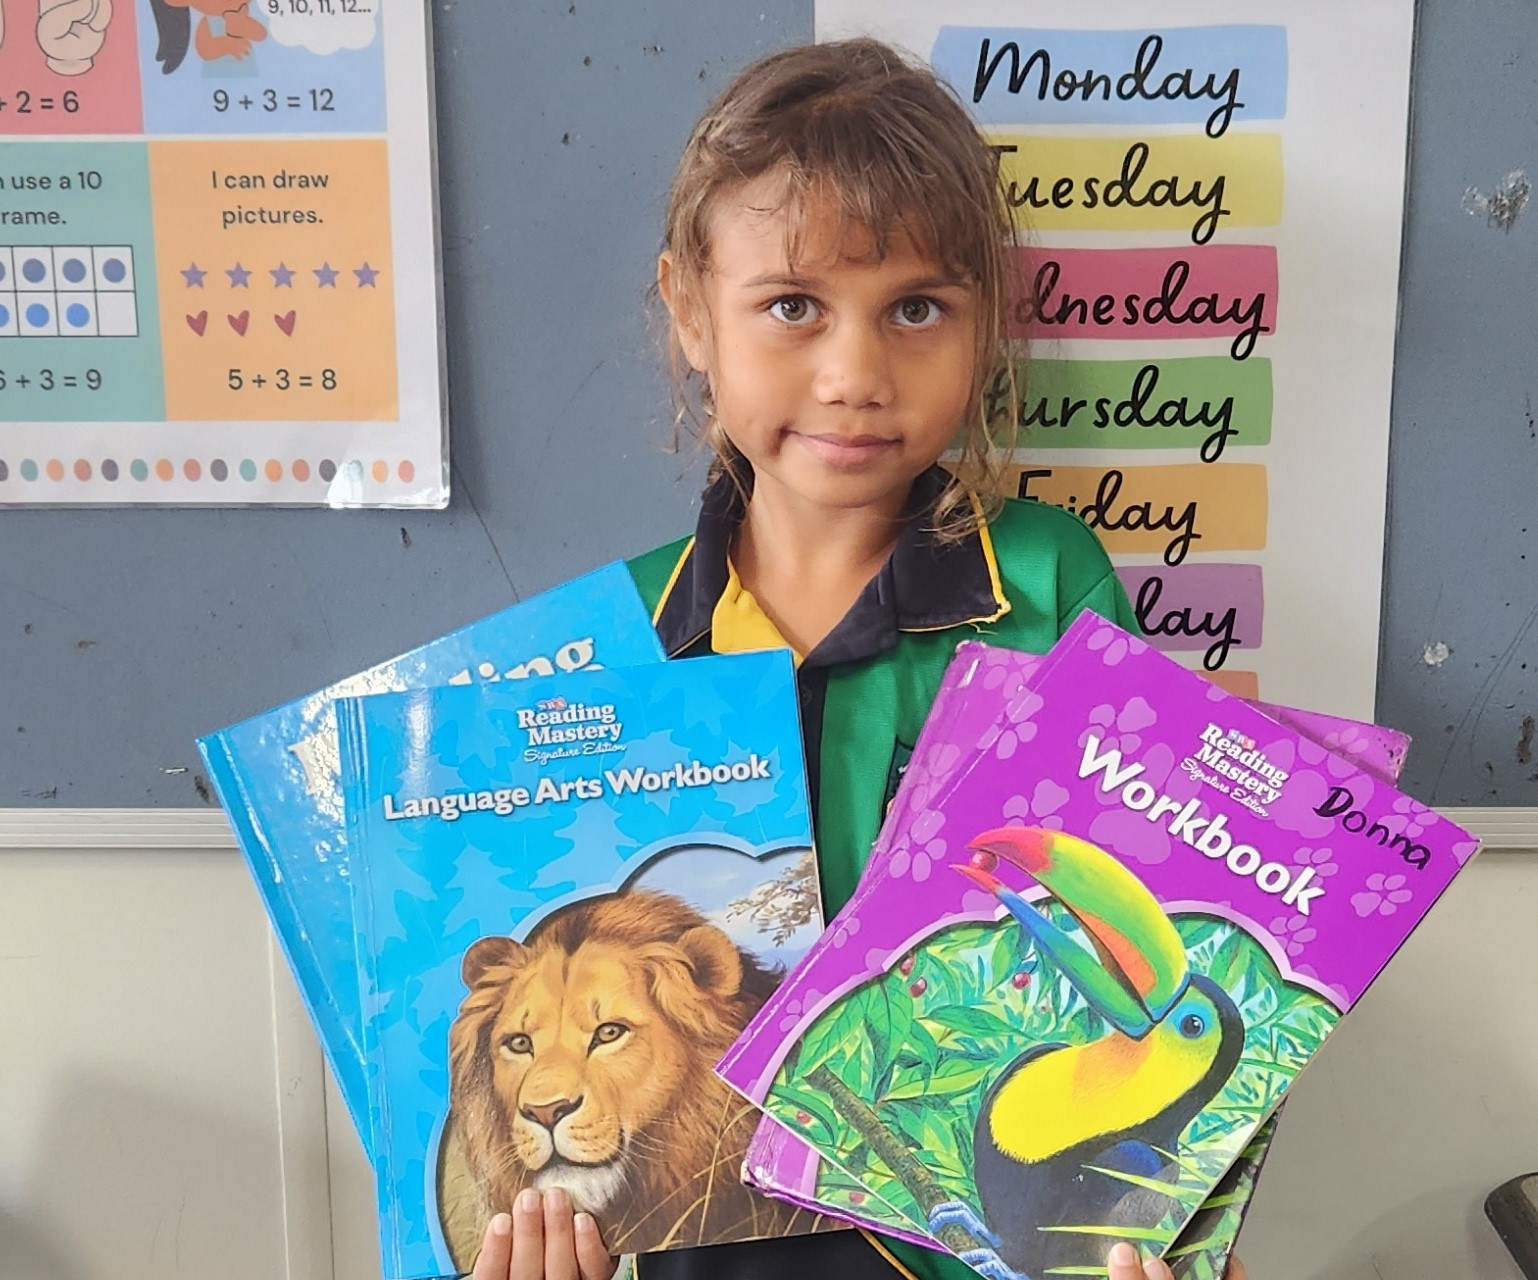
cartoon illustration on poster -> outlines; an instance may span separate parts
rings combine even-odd
[[[377,0],[0,0],[0,503],[255,503],[442,507],[447,500],[446,429],[439,345],[426,14],[420,6],[384,10]]]

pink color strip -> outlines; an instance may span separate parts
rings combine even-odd
[[[1016,250],[1020,268],[1019,293],[1011,308],[1011,336],[1041,338],[1169,339],[1232,336],[1234,358],[1247,358],[1259,337],[1275,331],[1278,281],[1277,250],[1272,245],[1191,245],[1148,248],[1086,249],[1025,248]]]

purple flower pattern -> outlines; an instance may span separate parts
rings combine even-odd
[[[1437,815],[1426,806],[1408,796],[1400,796],[1394,803],[1394,813],[1406,815],[1402,833],[1412,840],[1418,840],[1435,825]]]
[[[1117,666],[1130,655],[1139,655],[1147,650],[1147,645],[1114,627],[1107,626],[1097,629],[1086,642],[1089,650],[1100,654],[1102,662],[1107,666]]]
[[[1360,756],[1368,751],[1373,742],[1362,726],[1351,725],[1326,734],[1323,745],[1328,749],[1350,757]]]
[[[1332,850],[1328,848],[1315,848],[1304,846],[1296,850],[1293,861],[1299,866],[1314,868],[1316,877],[1322,881],[1336,874],[1340,868],[1335,862]]]
[[[1351,902],[1358,915],[1365,918],[1375,915],[1389,916],[1395,914],[1400,906],[1410,901],[1414,895],[1410,889],[1406,888],[1407,878],[1401,874],[1379,874],[1369,876],[1366,890],[1353,895]]]
[[[1307,917],[1296,915],[1289,917],[1278,917],[1272,921],[1269,927],[1278,944],[1284,948],[1288,956],[1294,958],[1302,954],[1309,943],[1317,937],[1317,930],[1310,925]]]

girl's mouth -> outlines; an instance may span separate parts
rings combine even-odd
[[[821,461],[840,466],[857,466],[870,461],[898,445],[898,439],[868,434],[846,436],[835,433],[819,433],[791,432],[795,439]]]

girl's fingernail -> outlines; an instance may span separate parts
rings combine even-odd
[[[539,1192],[533,1189],[525,1189],[518,1197],[517,1206],[520,1211],[526,1213],[534,1213],[539,1211],[541,1202]]]
[[[574,1219],[575,1231],[579,1234],[588,1234],[596,1231],[596,1222],[590,1214],[584,1212],[576,1214]]]
[[[557,1187],[547,1190],[544,1194],[544,1204],[547,1211],[562,1212],[568,1208],[569,1198],[565,1189]]]
[[[1166,1265],[1156,1259],[1150,1259],[1144,1266],[1144,1273],[1148,1280],[1163,1280],[1167,1273]]]
[[[510,1234],[512,1229],[512,1221],[510,1215],[503,1213],[498,1213],[491,1221],[491,1230],[494,1236],[506,1236]]]
[[[1123,1242],[1119,1242],[1112,1247],[1107,1260],[1111,1266],[1122,1268],[1138,1266],[1138,1258],[1136,1252],[1130,1244]]]

